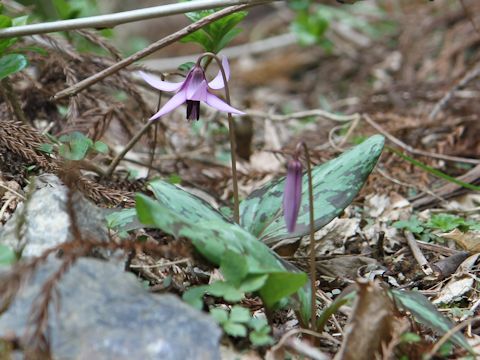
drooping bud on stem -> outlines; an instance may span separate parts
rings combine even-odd
[[[302,195],[302,165],[297,156],[295,156],[289,161],[288,166],[285,184],[283,202],[284,217],[288,232],[294,232],[301,203]]]

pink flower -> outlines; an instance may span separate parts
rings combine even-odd
[[[294,232],[300,207],[302,198],[302,163],[295,157],[289,161],[284,191],[283,204],[284,218],[286,223],[287,229],[289,233]]]
[[[244,114],[243,112],[232,107],[216,96],[208,91],[211,89],[217,90],[225,87],[220,70],[214,79],[207,83],[205,73],[202,67],[195,65],[188,73],[184,81],[175,83],[171,82],[163,81],[156,77],[142,72],[139,73],[148,84],[157,89],[170,92],[176,91],[176,94],[156,113],[148,120],[155,120],[168,113],[186,102],[187,104],[187,120],[199,119],[200,111],[200,102],[203,102],[212,107],[218,110],[234,114]],[[223,57],[222,63],[225,73],[227,82],[230,76],[230,71],[227,59]]]

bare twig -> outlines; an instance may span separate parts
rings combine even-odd
[[[421,156],[425,156],[442,160],[474,164],[480,164],[480,160],[478,159],[466,158],[434,153],[416,149],[405,143],[388,132],[376,122],[367,114],[362,114],[363,119],[370,125],[378,131],[393,143],[402,148],[406,151],[413,154]],[[480,66],[479,69],[480,72]]]
[[[425,257],[421,251],[419,245],[418,245],[416,240],[411,232],[406,230],[404,232],[407,242],[414,257],[417,262],[420,266],[422,270],[426,275],[430,275],[434,273]]]
[[[9,104],[12,109],[13,113],[17,119],[19,121],[25,124],[28,124],[25,114],[22,109],[18,101],[18,99],[13,88],[12,87],[10,82],[8,78],[5,78],[1,80],[2,95],[6,98],[5,99]]]
[[[13,37],[48,33],[53,32],[65,31],[89,28],[93,28],[100,29],[113,27],[117,25],[133,22],[162,17],[194,11],[211,9],[221,7],[251,3],[251,0],[197,0],[190,2],[182,2],[128,11],[110,14],[73,19],[11,27],[0,30],[0,38],[9,38]]]
[[[312,110],[303,111],[284,115],[277,115],[263,112],[255,110],[245,110],[247,116],[254,117],[258,117],[268,119],[275,121],[284,121],[296,119],[300,119],[308,117],[318,117],[333,121],[343,122],[347,122],[354,121],[360,118],[360,115],[356,113],[351,115],[340,115],[328,112],[324,110],[320,109],[314,109]]]
[[[316,337],[321,338],[327,337],[330,340],[334,342],[338,345],[340,344],[339,341],[333,338],[325,333],[321,334],[317,332],[305,329],[294,329],[284,334],[277,344],[273,346],[267,355],[266,359],[269,360],[276,359],[274,354],[284,347],[289,347],[296,351],[299,349],[289,341],[292,336],[299,334],[305,334]],[[319,359],[326,360],[330,358],[326,355],[321,353],[316,353],[316,357],[310,357],[314,354],[306,354],[302,351],[298,351],[301,353],[308,356],[313,359]]]
[[[91,76],[68,88],[61,91],[54,95],[53,99],[57,100],[74,95],[124,68],[141,59],[177,41],[187,35],[201,28],[206,25],[235,12],[245,9],[253,5],[262,4],[269,1],[259,0],[255,1],[249,0],[247,4],[232,6],[224,9],[207,16],[196,22],[191,24],[180,30],[163,38],[138,52]]]
[[[427,354],[426,353],[425,359],[428,360],[432,358],[439,350],[443,344],[444,344],[456,333],[460,330],[469,325],[473,322],[480,320],[480,316],[475,316],[466,320],[452,328],[444,334],[440,340],[432,347],[431,351]]]
[[[105,177],[110,177],[113,172],[119,163],[124,157],[133,147],[139,140],[148,130],[153,123],[152,121],[148,121],[135,135],[124,148],[112,161],[109,166],[105,172]]]
[[[14,194],[20,198],[20,199],[25,200],[25,196],[24,196],[18,192],[1,183],[0,182],[0,187],[1,187],[6,190]]]
[[[435,105],[428,116],[429,120],[432,120],[436,118],[438,114],[446,105],[451,99],[455,93],[460,89],[464,87],[470,82],[476,78],[480,75],[480,63],[477,63],[472,70],[468,71],[462,78],[462,79],[451,88],[445,94]]]

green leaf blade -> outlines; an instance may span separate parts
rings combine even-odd
[[[380,135],[375,135],[336,158],[313,168],[312,173],[313,180],[314,202],[315,230],[319,229],[327,224],[342,212],[344,208],[350,204],[358,193],[378,160],[384,145],[384,138]],[[280,179],[255,191],[245,200],[240,205],[241,225],[268,245],[272,245],[281,240],[305,236],[309,231],[309,213],[307,175],[303,176],[302,201],[295,231],[288,234],[283,218],[282,205],[285,178]]]

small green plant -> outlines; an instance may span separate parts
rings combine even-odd
[[[181,42],[186,43],[191,42],[199,44],[203,48],[205,52],[217,53],[230,43],[242,30],[236,27],[245,17],[248,13],[245,11],[240,11],[227,16],[207,25],[200,29],[182,38]],[[191,22],[195,22],[213,13],[218,10],[211,9],[187,13],[185,14]],[[189,63],[187,64],[183,64],[183,69],[188,69],[195,64]]]
[[[425,231],[425,227],[423,223],[415,216],[411,216],[408,220],[404,220],[396,221],[393,225],[395,228],[407,230],[415,234],[421,234]]]
[[[434,214],[426,224],[427,227],[434,230],[439,230],[443,232],[449,232],[455,229],[458,229],[463,232],[466,232],[470,230],[480,230],[480,222],[472,220],[468,220],[464,218],[450,214],[441,213],[441,214]]]
[[[226,309],[220,308],[216,308],[210,309],[210,315],[221,325],[225,332],[227,334],[234,337],[246,337],[249,332],[249,339],[254,346],[262,346],[272,344],[273,340],[270,335],[271,329],[265,318],[258,318],[252,317],[249,310],[239,305],[236,305],[231,308],[229,313]]]
[[[433,232],[437,231],[444,232],[449,232],[455,229],[465,232],[472,230],[480,230],[480,222],[473,220],[467,219],[450,214],[442,213],[432,215],[428,221],[420,221],[416,215],[412,215],[408,220],[402,220],[394,222],[393,225],[395,228],[407,230],[419,236],[423,241],[437,241],[441,239]]]
[[[12,46],[17,42],[17,38],[9,38],[5,39],[0,39],[0,80],[6,78],[11,75],[24,69],[28,64],[27,58],[21,53],[21,49],[12,49]],[[0,29],[2,29],[14,26],[24,25],[27,20],[27,16],[18,17],[13,19],[6,15],[0,14]],[[0,12],[3,10],[0,4]]]
[[[79,132],[73,132],[69,134],[62,135],[57,139],[51,136],[50,137],[54,143],[45,143],[40,146],[39,150],[52,155],[56,147],[60,156],[68,160],[76,161],[85,159],[89,153],[100,153],[104,154],[108,152],[108,146],[101,141],[94,141],[83,134]]]

